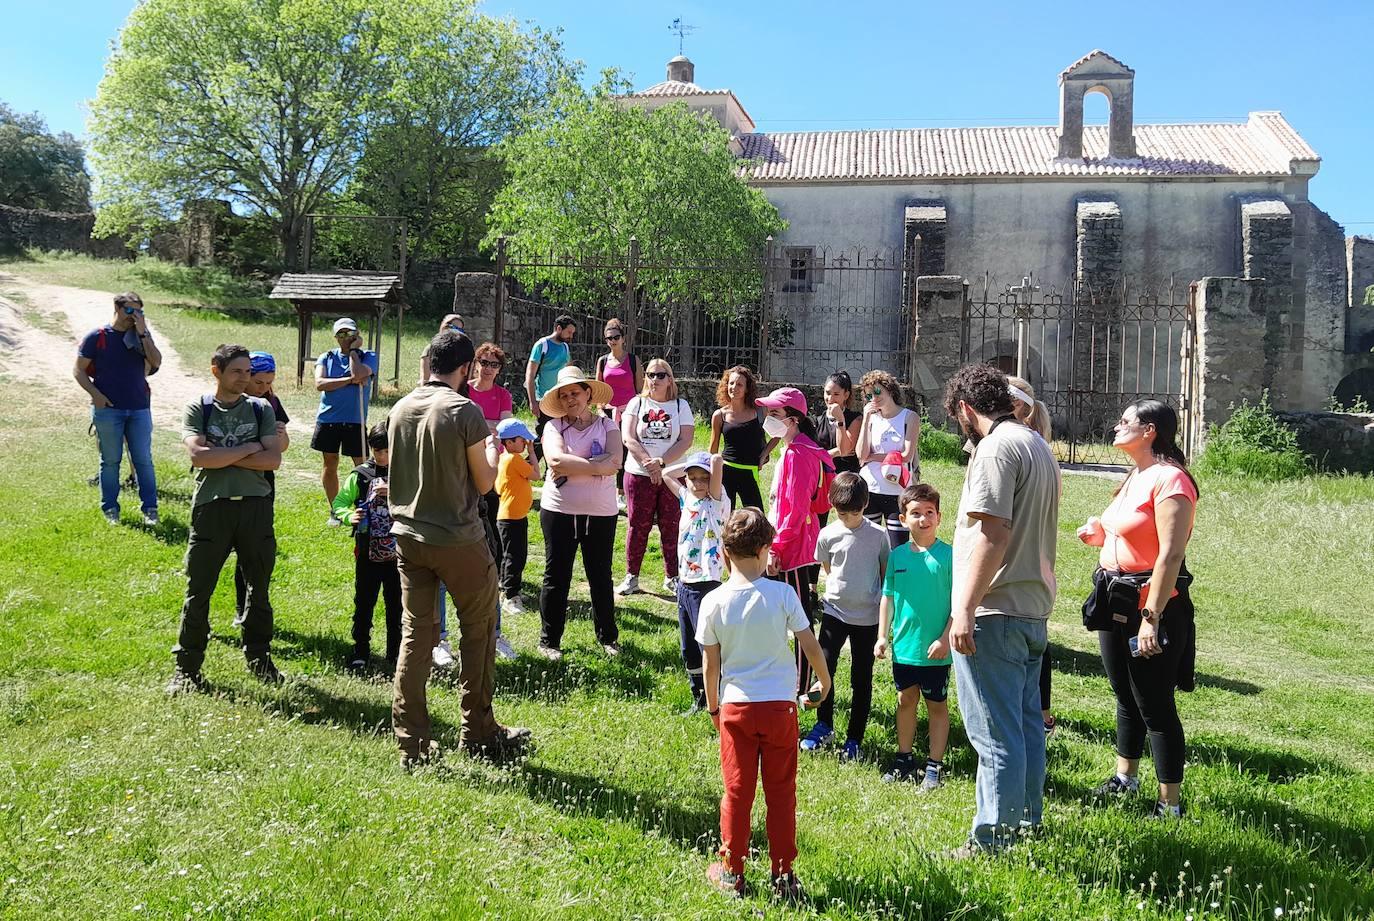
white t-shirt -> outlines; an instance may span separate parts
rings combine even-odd
[[[786,583],[766,578],[761,578],[741,588],[728,581],[707,594],[701,604],[696,640],[704,646],[719,644],[721,663],[721,704],[795,700],[797,677],[796,663],[789,641],[789,634],[809,628],[808,620],[795,590]]]
[[[680,399],[661,402],[638,395],[625,406],[622,417],[623,433],[633,426],[634,433],[650,457],[662,458],[680,435],[680,429],[694,425],[694,418],[690,407],[686,400]],[[626,459],[625,472],[645,476],[647,472],[631,452]]]
[[[904,451],[908,418],[912,411],[903,407],[890,419],[886,419],[879,413],[873,413],[869,418],[870,452],[885,455],[893,451],[900,453]],[[881,459],[865,463],[860,473],[871,492],[886,495],[900,495],[902,488],[883,477]],[[919,468],[919,453],[908,466],[914,471]]]
[[[679,578],[684,583],[721,582],[724,566],[723,531],[731,512],[730,502],[727,498],[713,499],[709,496],[697,498],[686,485],[679,494],[680,513],[678,542]]]

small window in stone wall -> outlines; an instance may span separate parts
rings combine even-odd
[[[791,246],[783,248],[784,262],[783,292],[810,292],[814,290],[814,286],[822,281],[823,270],[818,263],[814,247]]]

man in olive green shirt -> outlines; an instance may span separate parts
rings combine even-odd
[[[186,561],[187,585],[177,644],[172,648],[177,667],[166,689],[169,695],[205,688],[201,672],[210,634],[209,603],[230,551],[235,552],[247,586],[242,626],[243,648],[251,673],[266,683],[280,683],[281,677],[270,657],[273,615],[268,592],[276,553],[271,485],[266,473],[280,467],[282,447],[273,410],[268,402],[244,395],[251,378],[250,352],[242,345],[221,345],[211,358],[216,391],[188,405],[184,417],[183,438],[196,476]]]

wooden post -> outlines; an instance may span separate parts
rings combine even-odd
[[[493,339],[499,346],[503,341],[506,304],[506,286],[505,282],[509,256],[506,237],[502,236],[497,240],[496,258],[495,285],[493,295]]]
[[[401,347],[403,327],[403,318],[406,301],[402,300],[396,304],[397,310],[394,361],[394,372],[392,380],[393,386],[399,387],[400,366],[401,358]]]
[[[627,351],[631,349],[635,341],[637,329],[637,298],[638,272],[640,257],[640,245],[637,237],[631,236],[629,243],[622,299],[622,309],[621,314],[624,320],[626,340],[625,347]],[[668,345],[665,341],[665,350]]]
[[[298,388],[303,387],[303,377],[306,351],[307,347],[306,332],[307,315],[297,301],[294,305],[296,309],[298,322],[297,337],[296,380]]]
[[[404,289],[407,263],[407,252],[408,224],[407,219],[402,218],[400,224],[399,257],[399,275],[402,288]]]
[[[760,317],[761,326],[758,365],[758,370],[761,381],[769,381],[771,315],[773,304],[773,285],[775,272],[774,259],[774,238],[770,235],[766,240],[763,262],[763,272]]]

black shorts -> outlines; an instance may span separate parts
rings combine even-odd
[[[344,454],[351,458],[361,458],[366,456],[365,440],[362,425],[358,423],[316,423],[310,446],[314,450],[327,454]]]
[[[925,699],[930,702],[944,702],[948,696],[948,681],[951,665],[913,665],[900,663],[893,661],[893,672],[896,688],[900,691],[913,686],[919,686]]]

